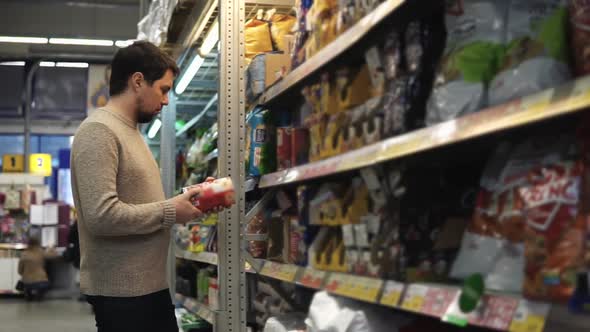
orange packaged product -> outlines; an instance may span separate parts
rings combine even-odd
[[[538,168],[530,173],[529,186],[522,187],[519,192],[524,204],[524,209],[526,218],[525,235],[525,278],[523,288],[524,295],[532,299],[558,301],[565,302],[571,297],[576,286],[576,274],[582,265],[584,249],[584,239],[586,232],[586,226],[582,219],[578,218],[578,208],[582,169],[582,162],[563,161],[549,166]]]

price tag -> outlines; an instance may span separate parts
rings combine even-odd
[[[325,279],[326,273],[325,271],[316,270],[309,268],[305,268],[302,276],[298,283],[303,286],[311,288],[320,289]]]
[[[586,77],[579,79],[575,82],[573,90],[567,101],[567,106],[571,108],[578,108],[588,106],[590,103],[590,77]]]
[[[272,278],[288,282],[293,282],[298,271],[298,267],[294,265],[283,264],[267,261],[264,265],[262,269],[261,274]]]
[[[405,284],[399,282],[393,281],[385,281],[384,291],[380,301],[381,304],[392,307],[398,307],[401,296],[405,286]]]
[[[451,305],[455,299],[460,290],[456,289],[446,288],[437,288],[433,287],[428,289],[421,312],[425,314],[439,318],[443,316]]]
[[[469,322],[474,325],[504,331],[508,329],[518,305],[518,299],[513,297],[485,294],[482,298],[478,307],[470,316]]]
[[[541,332],[543,331],[547,315],[549,314],[550,308],[550,304],[529,301],[522,299],[519,303],[513,318],[509,331],[512,332]]]
[[[426,294],[428,290],[428,286],[416,284],[413,284],[406,288],[406,293],[402,302],[401,308],[408,310],[416,312],[420,312],[423,306]]]
[[[546,110],[550,103],[551,99],[554,94],[555,90],[554,89],[550,89],[542,92],[531,96],[524,97],[522,100],[521,107],[524,112],[523,115],[534,115],[542,112]]]
[[[50,154],[31,154],[29,157],[29,165],[30,173],[45,176],[51,176],[52,172],[52,162]]]
[[[460,293],[458,292],[455,296],[451,304],[447,309],[445,313],[442,318],[442,321],[463,327],[467,326],[469,319],[469,314],[462,312],[459,306],[459,301]]]
[[[3,154],[2,171],[5,172],[24,172],[24,156],[19,154],[5,154],[4,156]]]
[[[372,278],[349,275],[338,273],[332,273],[329,278],[326,286],[326,290],[335,294],[352,298],[372,303],[376,303],[378,294],[383,284],[383,280]]]

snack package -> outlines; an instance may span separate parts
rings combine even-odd
[[[499,62],[503,55],[504,49],[503,43],[507,12],[508,0],[452,0],[447,3],[446,24],[448,36],[443,58],[435,82],[435,86],[427,105],[426,123],[430,125],[455,118],[478,110],[486,105],[486,86],[494,77],[498,70]]]
[[[245,235],[256,235],[259,237],[257,239],[248,241],[248,250],[252,257],[257,258],[266,258],[267,254],[268,243],[268,224],[266,219],[267,217],[265,212],[261,211],[249,221],[245,228]]]
[[[274,14],[271,18],[271,25],[270,27],[271,35],[277,50],[285,52],[289,51],[287,46],[284,42],[284,36],[291,33],[296,23],[296,18],[292,16],[288,15],[278,14]]]
[[[267,259],[285,263],[288,263],[290,246],[289,245],[289,231],[290,223],[282,215],[282,210],[275,210],[272,214],[268,226],[269,235],[268,242]]]
[[[277,130],[277,169],[278,171],[290,168],[293,166],[292,161],[292,145],[293,141],[291,137],[293,132],[293,128],[289,127],[278,127]]]
[[[590,73],[590,2],[583,0],[570,0],[569,3],[571,42],[576,73],[577,76],[582,76]]]
[[[296,166],[304,164],[308,162],[309,156],[309,149],[310,145],[309,138],[309,130],[306,128],[292,128],[290,137],[291,141],[290,148],[291,146],[291,166]]]
[[[244,32],[246,59],[247,64],[257,55],[263,53],[272,52],[273,48],[269,23],[258,19],[252,19],[246,22]]]
[[[583,259],[586,228],[584,221],[577,218],[577,213],[580,190],[582,167],[581,162],[572,162],[568,161],[536,169],[530,176],[530,185],[521,188],[519,192],[525,205],[526,222],[525,237],[525,252],[526,264],[524,290],[525,296],[533,299],[565,302],[571,297],[576,285],[576,273],[582,265]]]
[[[276,133],[270,111],[262,108],[257,108],[246,118],[247,126],[247,132],[246,147],[247,151],[246,166],[247,173],[253,176],[257,176],[270,173],[276,170]]]
[[[191,198],[192,204],[204,213],[208,213],[217,207],[223,207],[228,208],[235,203],[235,195],[233,183],[230,177],[220,178],[213,181],[203,183],[188,187],[181,188],[183,193],[194,187],[197,187],[201,189],[200,194]]]
[[[490,84],[489,101],[490,105],[497,105],[519,97],[529,95],[567,82],[571,77],[568,61],[567,15],[566,0],[511,0],[506,30],[507,40],[505,55],[500,62],[500,72]]]

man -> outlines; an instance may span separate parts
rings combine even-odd
[[[72,148],[72,187],[78,215],[81,258],[81,291],[88,296],[88,302],[93,306],[98,332],[130,331],[178,332],[176,321],[166,279],[166,266],[171,226],[175,223],[185,223],[200,216],[201,212],[188,200],[199,193],[198,188],[166,201],[158,166],[137,127],[138,123],[149,123],[168,103],[168,95],[179,69],[170,57],[148,42],[137,42],[130,46],[119,50],[112,61],[109,92],[111,97],[105,107],[96,111],[82,123],[76,134]]]

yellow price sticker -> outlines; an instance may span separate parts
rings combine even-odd
[[[398,307],[399,303],[405,284],[393,281],[386,281],[383,294],[380,301],[381,304],[392,307]]]
[[[24,156],[20,154],[7,154],[3,156],[2,169],[3,172],[24,172]]]
[[[373,303],[377,301],[377,297],[383,285],[383,280],[372,278],[366,277],[362,277],[350,276],[348,280],[349,297],[360,300],[368,302]]]
[[[50,154],[31,154],[29,157],[29,165],[30,173],[38,175],[47,176],[51,176],[52,172],[52,159]]]
[[[585,107],[590,105],[590,77],[586,77],[576,80],[573,90],[567,101],[567,106],[570,108],[578,108]]]
[[[418,285],[414,284],[409,286],[403,299],[401,307],[408,310],[416,312],[420,312],[424,304],[424,299],[428,290],[428,287],[424,285]]]
[[[303,274],[298,283],[304,286],[317,289],[321,288],[325,278],[327,272],[323,271],[316,270],[309,268],[305,268]]]
[[[554,89],[550,89],[537,94],[530,96],[524,97],[522,100],[521,107],[526,115],[534,115],[542,112],[546,110],[550,103],[552,97],[553,97],[555,91]]]
[[[294,282],[298,269],[298,267],[294,265],[280,264],[281,263],[270,262],[266,261],[262,269],[261,274],[272,278],[288,282]]]
[[[509,329],[510,332],[542,332],[544,328],[546,319],[550,309],[550,304],[535,302],[525,300],[521,300],[519,304]]]

